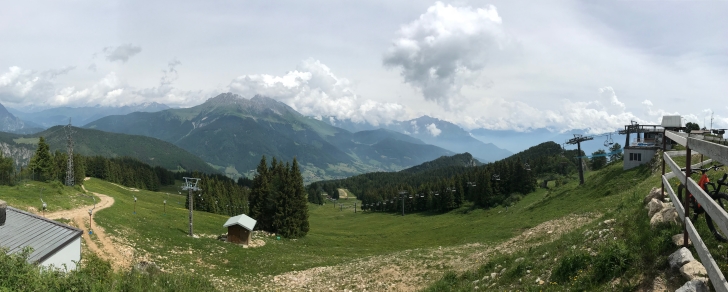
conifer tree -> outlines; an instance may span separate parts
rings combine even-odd
[[[288,171],[282,172],[283,167],[282,164],[276,164],[277,168],[274,171],[276,175],[276,180],[275,197],[275,210],[273,214],[273,230],[285,237],[291,237],[293,232],[295,223],[291,215],[292,211],[292,188],[290,185]],[[287,171],[288,165],[285,166]]]
[[[457,190],[455,199],[456,207],[458,207],[462,206],[465,200],[464,195],[464,191],[463,184],[457,181],[456,182],[457,186]]]
[[[265,156],[263,156],[257,168],[257,172],[253,180],[253,186],[250,197],[250,203],[249,207],[250,217],[258,221],[256,227],[260,229],[265,230],[270,228],[270,223],[265,213],[265,207],[270,191],[270,178]]]
[[[290,173],[290,180],[293,187],[293,197],[294,201],[293,208],[294,208],[293,213],[294,221],[297,225],[294,237],[303,237],[309,232],[308,211],[308,205],[305,190],[304,192],[303,178],[296,158],[294,157]]]
[[[51,173],[53,168],[53,162],[49,148],[49,146],[45,141],[44,137],[41,136],[39,139],[38,145],[35,153],[33,157],[30,161],[30,170],[34,172],[36,179],[42,181],[50,178]]]

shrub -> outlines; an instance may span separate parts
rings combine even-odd
[[[611,243],[604,246],[593,260],[594,278],[598,283],[622,275],[627,270],[634,259],[633,258],[625,244],[621,243]]]
[[[198,276],[186,274],[158,273],[146,273],[130,270],[117,272],[113,271],[109,262],[99,258],[93,254],[86,256],[77,270],[65,271],[58,269],[49,269],[26,262],[32,250],[28,247],[19,253],[7,254],[7,249],[0,248],[0,291],[141,291],[191,291],[198,292],[215,290],[214,286],[205,278]]]
[[[591,259],[589,255],[583,252],[573,252],[563,257],[559,262],[558,266],[554,270],[551,276],[551,280],[560,283],[564,283],[569,281],[573,276],[577,275],[580,270],[584,270],[589,266]]]
[[[512,193],[509,197],[504,200],[503,204],[507,206],[513,205],[514,204],[521,200],[523,197],[523,195],[519,193]]]

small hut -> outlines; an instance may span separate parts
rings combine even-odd
[[[257,221],[251,218],[244,214],[240,214],[242,215],[235,216],[228,219],[224,226],[228,228],[227,242],[242,244],[248,245],[250,243],[253,230]]]

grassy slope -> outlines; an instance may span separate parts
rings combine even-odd
[[[494,256],[479,269],[460,275],[450,273],[429,288],[434,291],[472,290],[475,286],[522,290],[613,290],[617,288],[632,290],[666,270],[666,256],[676,249],[670,242],[670,236],[679,232],[679,226],[668,226],[652,229],[641,201],[650,188],[659,185],[659,177],[646,166],[624,172],[620,162],[600,171],[587,173],[585,185],[579,187],[575,180],[560,188],[538,191],[527,196],[506,212],[504,208],[468,211],[467,206],[446,214],[436,215],[422,213],[403,216],[379,213],[355,213],[350,209],[340,210],[331,205],[309,205],[311,231],[307,237],[297,240],[279,240],[265,237],[266,246],[248,249],[214,240],[212,235],[227,232],[222,226],[227,217],[195,211],[195,233],[203,236],[197,239],[187,237],[187,212],[183,206],[185,197],[144,191],[132,192],[95,178],[85,182],[87,189],[115,197],[115,205],[96,214],[96,221],[111,234],[122,237],[142,255],[147,257],[168,270],[196,270],[199,275],[245,279],[261,275],[272,275],[319,266],[336,265],[364,257],[387,254],[408,249],[450,246],[473,242],[498,243],[540,223],[574,213],[598,212],[605,215],[600,219],[617,218],[617,223],[609,234],[618,240],[598,240],[583,235],[586,230],[597,231],[604,228],[595,222],[567,234],[560,240],[511,255]],[[72,208],[76,204],[88,204],[82,199],[72,204],[78,190],[63,187],[60,194],[49,184],[31,182],[15,187],[0,187],[0,198],[9,202],[11,206],[39,206],[37,196],[41,186],[47,186],[44,197],[52,208]],[[576,258],[588,263],[580,269],[575,269],[567,282],[548,279],[554,269],[564,265],[567,258]],[[628,266],[614,275],[597,276],[616,269],[578,257],[586,252],[582,248],[589,248],[598,254],[587,258],[627,260]],[[696,226],[711,250],[719,250],[719,243],[710,237],[702,216]],[[502,268],[508,271],[497,281],[482,281],[483,277]],[[723,270],[728,269],[728,258],[723,252],[714,252],[714,257]],[[535,285],[536,277],[553,282],[542,286]],[[137,215],[132,214],[134,208],[133,196],[138,196]],[[167,215],[162,211],[164,198],[168,200]],[[344,204],[356,202],[350,199],[339,201]],[[684,164],[684,159],[675,159],[680,165]],[[614,281],[615,277],[622,279],[617,285]],[[521,257],[525,258],[520,263],[514,260]]]
[[[42,210],[42,205],[40,197],[42,187],[43,188],[42,195],[43,200],[48,204],[47,212],[51,212],[63,210],[73,209],[83,205],[93,205],[93,199],[87,196],[80,195],[84,191],[79,187],[66,187],[59,183],[49,183],[34,181],[24,181],[15,186],[0,186],[0,200],[6,201],[9,206],[27,211],[31,208],[38,210]]]
[[[665,225],[654,228],[649,226],[649,217],[641,201],[651,188],[660,186],[659,173],[652,174],[648,167],[644,166],[634,170],[621,173],[621,163],[589,177],[584,187],[568,187],[563,189],[583,190],[577,195],[603,201],[604,219],[613,218],[617,221],[602,239],[598,237],[598,231],[611,228],[599,220],[569,233],[557,241],[513,254],[493,257],[478,269],[463,274],[449,273],[430,287],[427,291],[472,291],[477,285],[482,289],[512,289],[522,291],[618,291],[631,291],[641,288],[651,288],[653,279],[658,276],[667,279],[668,288],[675,290],[685,282],[678,273],[669,271],[667,256],[678,248],[671,242],[671,236],[682,233],[682,226]],[[728,270],[728,257],[723,250],[721,244],[712,237],[705,223],[705,217],[701,216],[695,226],[722,270]],[[496,280],[485,278],[503,270],[507,271]],[[563,192],[554,196],[555,201],[560,196],[574,196]],[[538,278],[546,282],[542,286],[535,283]],[[677,158],[676,163],[684,165],[684,158]],[[670,182],[675,190],[678,182],[674,180]],[[692,254],[697,258],[697,254],[691,245]],[[713,177],[719,177],[721,173],[713,173]],[[605,183],[605,179],[610,179],[612,183]]]
[[[108,232],[128,238],[131,244],[141,253],[146,253],[165,268],[180,267],[186,270],[206,266],[206,271],[215,276],[245,277],[256,274],[271,275],[319,266],[334,265],[369,256],[387,254],[407,249],[432,248],[476,242],[492,243],[501,242],[518,234],[523,230],[549,220],[559,218],[568,214],[594,211],[603,212],[618,202],[620,197],[602,194],[588,195],[574,181],[558,191],[541,190],[527,196],[507,212],[502,208],[468,211],[467,206],[443,215],[415,214],[402,217],[394,214],[370,213],[354,213],[352,209],[341,211],[330,204],[322,206],[309,205],[311,231],[305,238],[293,241],[267,239],[265,247],[246,249],[209,238],[192,239],[187,237],[187,212],[179,202],[184,203],[184,197],[171,196],[166,215],[162,214],[162,201],[165,195],[158,193],[146,192],[132,193],[99,180],[93,179],[86,182],[87,189],[109,195],[116,199],[116,206],[98,213],[97,220]],[[227,232],[222,226],[227,217],[200,212],[195,212],[195,234],[221,234]],[[621,166],[614,166],[608,170],[607,175],[612,176],[622,172],[622,179],[627,181],[643,179],[644,175],[637,171],[621,172]],[[138,197],[137,215],[133,215],[133,194]],[[192,254],[175,254],[183,251],[192,250]],[[592,173],[588,173],[587,180],[593,180]],[[254,261],[257,265],[250,265],[249,261]],[[630,188],[626,185],[614,187]]]

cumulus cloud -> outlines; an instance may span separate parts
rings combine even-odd
[[[308,59],[301,62],[295,70],[289,72],[282,76],[274,76],[265,74],[243,75],[236,78],[229,84],[229,91],[234,92],[246,97],[251,97],[258,94],[277,99],[287,104],[304,115],[315,116],[332,116],[338,119],[349,119],[356,123],[366,122],[376,126],[383,123],[388,123],[404,114],[405,110],[402,105],[395,103],[384,103],[361,98],[352,90],[350,80],[336,76],[329,67],[317,60]]]
[[[429,133],[434,137],[438,136],[441,132],[441,130],[437,128],[437,126],[433,123],[430,124],[426,126],[426,127]]]
[[[17,66],[12,66],[5,72],[0,74],[0,101],[15,104],[27,102],[34,102],[41,101],[53,94],[54,90],[53,79],[60,75],[66,74],[76,67],[68,67],[60,69],[55,69],[39,72],[32,70],[23,69]]]
[[[609,86],[605,87],[599,89],[601,100],[604,104],[604,109],[610,112],[615,113],[619,113],[624,112],[625,108],[625,104],[619,101],[613,88]]]
[[[436,102],[446,108],[451,108],[459,104],[458,98],[461,87],[471,83],[492,57],[509,46],[510,41],[501,28],[502,19],[493,5],[484,8],[456,7],[437,2],[416,20],[403,26],[397,32],[398,36],[384,55],[383,62],[386,67],[401,69],[401,74],[405,82],[421,90],[425,99]]]
[[[555,109],[541,109],[520,101],[506,100],[502,98],[491,98],[487,105],[494,114],[477,118],[464,118],[464,126],[468,128],[483,128],[497,130],[509,130],[526,131],[531,129],[546,128],[561,132],[576,129],[587,129],[588,133],[592,134],[610,132],[620,129],[634,120],[642,124],[648,124],[655,123],[640,118],[625,108],[623,103],[617,99],[613,89],[606,90],[598,89],[598,98],[591,101],[575,101],[563,98]],[[605,95],[610,106],[605,106]]]
[[[15,106],[25,106],[29,105],[42,106],[82,106],[91,105],[120,106],[154,101],[171,105],[188,105],[198,103],[204,96],[200,91],[181,91],[175,88],[173,83],[178,79],[177,67],[182,63],[178,60],[173,58],[162,71],[159,85],[155,87],[138,89],[127,84],[117,76],[115,72],[109,72],[91,85],[82,87],[73,85],[58,85],[55,79],[74,70],[73,66],[39,72],[25,69],[15,66],[11,67],[5,72],[0,72],[0,102]]]
[[[126,45],[121,45],[117,47],[107,47],[103,49],[103,53],[104,52],[108,61],[112,62],[116,61],[120,61],[124,63],[128,61],[132,57],[137,54],[141,52],[141,47],[130,44],[124,44]]]

